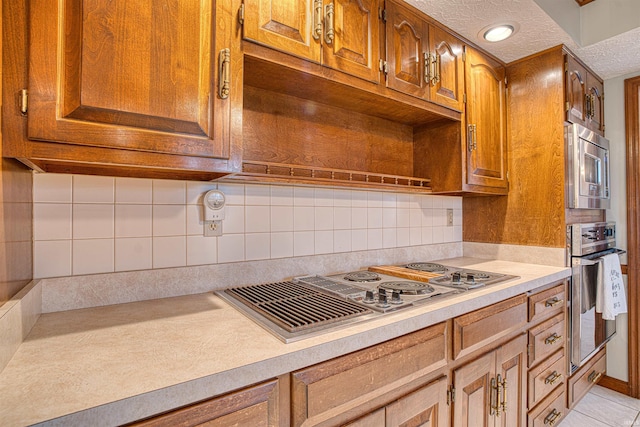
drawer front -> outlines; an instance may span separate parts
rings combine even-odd
[[[353,416],[363,414],[400,396],[395,394],[395,390],[412,381],[446,366],[446,322],[386,342],[292,373],[292,405],[293,425],[298,426],[304,423],[312,424],[321,423],[348,412]]]
[[[529,307],[529,322],[536,323],[552,316],[563,312],[566,305],[565,283],[563,282],[562,284],[546,290],[537,293],[530,296],[528,301]]]
[[[566,334],[565,327],[564,312],[552,318],[529,330],[529,362],[528,366],[531,367],[545,359],[548,356],[559,349],[564,347]]]
[[[527,323],[527,296],[523,294],[512,298],[455,318],[453,322],[453,358],[461,357],[483,347],[515,330],[519,329]]]
[[[561,349],[536,367],[530,370],[528,374],[528,400],[529,408],[533,408],[553,390],[560,385],[565,383],[566,369],[566,360],[563,348]]]
[[[565,402],[565,397],[564,387],[558,387],[555,391],[550,394],[539,406],[529,413],[528,423],[528,427],[552,427],[557,425],[567,413]]]
[[[571,408],[590,390],[593,385],[597,383],[602,376],[606,373],[606,353],[604,348],[599,352],[585,365],[575,372],[569,380],[568,393],[569,393],[568,400],[569,407]]]

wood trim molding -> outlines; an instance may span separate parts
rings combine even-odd
[[[626,395],[630,395],[630,390],[629,383],[606,375],[600,379],[598,383],[599,385],[612,390]]]
[[[596,0],[575,0],[578,5],[582,7],[583,6],[592,2]]]
[[[626,157],[627,176],[626,174],[627,196],[627,248],[635,248],[627,252],[627,268],[629,297],[628,312],[629,336],[628,344],[629,364],[629,395],[636,398],[640,398],[640,291],[638,287],[638,275],[640,267],[640,253],[634,249],[639,247],[640,241],[640,110],[639,106],[640,98],[640,76],[625,80]]]

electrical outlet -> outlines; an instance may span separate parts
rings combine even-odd
[[[222,220],[217,220],[215,221],[208,221],[204,223],[204,236],[206,237],[210,237],[221,236],[222,234]]]
[[[453,226],[453,209],[448,209],[446,210],[447,216],[447,226]]]

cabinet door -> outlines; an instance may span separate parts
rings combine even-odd
[[[445,376],[427,385],[387,406],[386,411],[386,426],[417,426],[432,427],[445,426],[449,425],[447,401],[447,386],[448,382]]]
[[[465,133],[467,150],[466,179],[467,184],[506,189],[508,185],[506,177],[506,109],[505,86],[505,68],[489,58],[484,56],[474,49],[466,47],[465,74],[465,89],[467,94],[466,117],[467,128]]]
[[[461,41],[438,27],[432,26],[429,29],[430,47],[429,51],[432,55],[432,65],[430,73],[430,99],[432,101],[457,110],[462,110],[462,98],[464,78],[464,66],[462,60],[462,54],[463,46]]]
[[[32,0],[30,4],[30,45],[28,137],[32,139],[67,142],[75,144],[151,152],[210,157],[228,157],[229,101],[219,97],[214,84],[214,70],[218,70],[218,53],[226,37],[214,38],[214,3],[194,0],[140,1],[111,1],[88,0],[76,1]]]
[[[380,408],[374,412],[358,419],[347,423],[342,426],[344,427],[385,427],[385,408]]]
[[[243,30],[243,38],[319,63],[321,60],[322,12],[322,0],[244,0],[245,8]]]
[[[287,403],[285,397],[288,392],[288,384],[280,384],[279,380],[275,380],[251,387],[187,407],[166,413],[153,418],[130,424],[130,426],[141,427],[199,426],[216,427],[223,427],[232,425],[241,426],[266,426],[288,425],[289,421],[287,408],[279,406]]]
[[[604,134],[604,90],[603,83],[590,73],[587,73],[587,93],[590,98],[591,105],[589,109],[589,113],[588,127],[592,130],[602,135]]]
[[[586,69],[570,55],[565,56],[566,65],[565,101],[567,113],[567,121],[579,124],[586,126],[586,118],[585,101],[587,93]]]
[[[526,426],[526,359],[527,339],[526,335],[522,335],[498,349],[496,354],[497,362],[497,372],[502,380],[502,384],[500,388],[500,396],[498,396],[498,404],[500,405],[501,415],[496,418],[497,425],[503,427]]]
[[[324,0],[324,32],[322,61],[323,65],[375,82],[380,82],[379,62],[380,58],[380,26],[378,16],[378,0]]]
[[[495,378],[495,352],[491,352],[468,364],[467,364],[453,371],[454,378],[455,398],[453,414],[453,427],[466,427],[493,426],[494,418],[490,413],[490,404],[496,402],[490,402],[492,388],[491,379]]]
[[[428,64],[428,58],[424,58],[428,53],[428,26],[422,19],[407,8],[393,2],[387,2],[386,41],[386,53],[388,69],[387,82],[387,87],[421,98],[428,98],[429,87],[425,79],[425,69]]]

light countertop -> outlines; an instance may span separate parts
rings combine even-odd
[[[520,276],[515,280],[478,289],[315,337],[285,344],[212,293],[202,294],[43,314],[0,375],[0,417],[3,426],[16,426],[42,423],[46,425],[118,425],[192,403],[376,344],[565,278],[571,274],[568,268],[500,261],[492,261],[469,258],[446,259],[446,264]]]

